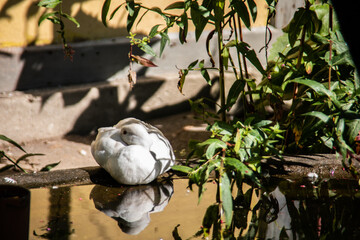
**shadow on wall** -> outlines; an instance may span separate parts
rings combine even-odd
[[[68,133],[87,134],[91,131],[95,131],[100,127],[116,125],[115,124],[120,120],[127,117],[133,117],[144,120],[164,116],[175,114],[190,110],[190,105],[186,97],[183,100],[174,102],[174,95],[177,91],[176,86],[173,86],[174,90],[174,94],[170,94],[167,96],[163,96],[164,84],[169,84],[165,79],[153,79],[150,81],[139,81],[132,90],[119,92],[119,87],[126,88],[121,86],[109,86],[99,89],[99,94],[98,98],[92,100],[88,106],[77,119],[72,130]],[[202,97],[217,99],[219,97],[211,95],[211,86],[205,84],[191,99],[196,99]],[[71,92],[63,95],[64,103],[72,103],[73,96]],[[159,99],[155,102],[155,106],[149,104],[149,99],[157,95]],[[122,101],[119,101],[120,93],[125,95]]]
[[[12,24],[16,24],[16,28],[23,32],[17,36],[19,40],[13,40],[14,36],[4,40],[12,44],[18,44],[26,40],[27,47],[11,48],[4,48],[0,50],[0,79],[2,79],[0,86],[0,91],[12,91],[17,90],[21,91],[33,89],[45,88],[104,81],[115,74],[128,66],[128,59],[129,43],[128,39],[118,38],[127,35],[126,29],[119,27],[105,27],[98,18],[97,14],[92,15],[83,11],[83,5],[92,1],[87,0],[64,1],[62,8],[63,12],[69,13],[74,12],[74,16],[81,24],[81,28],[76,28],[76,25],[65,19],[65,36],[68,42],[75,52],[73,61],[65,59],[60,37],[58,32],[59,26],[46,21],[52,28],[52,32],[47,36],[39,36],[39,28],[37,24],[38,17],[47,10],[36,5],[37,1],[29,0],[7,0],[0,9],[0,20],[6,19]],[[53,39],[52,44],[58,45],[36,46],[32,46],[36,43],[45,39]],[[95,3],[92,9],[100,13],[102,2],[100,1],[97,8]],[[5,21],[3,34],[10,34],[13,32],[7,30],[11,26],[7,26]],[[119,11],[120,19],[126,21],[125,13]],[[86,40],[93,40],[95,39],[107,39],[104,40],[80,42]],[[24,22],[15,21],[13,18],[24,19]],[[18,15],[13,14],[14,10],[19,11]],[[139,50],[133,54],[141,54]],[[21,7],[26,7],[26,11]]]

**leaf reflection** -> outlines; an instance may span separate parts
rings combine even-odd
[[[97,209],[118,222],[120,229],[125,233],[132,235],[137,235],[147,227],[150,222],[150,213],[161,212],[167,205],[173,193],[173,185],[170,181],[165,183],[154,183],[147,185],[143,185],[126,188],[117,188],[98,185],[95,185],[90,194],[90,199],[93,199],[94,204]]]
[[[233,193],[233,217],[229,228],[220,235],[220,216],[217,203],[210,205],[204,216],[202,228],[189,239],[199,238],[212,239],[360,239],[360,196],[359,185],[355,180],[337,179],[321,180],[315,182],[310,179],[292,180],[272,179],[268,183],[264,183],[262,188],[247,187],[240,191],[235,197]],[[178,234],[178,230],[182,227],[178,225],[174,228],[173,235],[175,239],[183,239]]]

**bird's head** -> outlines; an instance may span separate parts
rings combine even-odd
[[[139,145],[144,147],[149,150],[152,144],[152,141],[149,134],[144,126],[140,124],[134,123],[123,126],[120,130],[120,134],[121,138],[126,144],[131,145]]]

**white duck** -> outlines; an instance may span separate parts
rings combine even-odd
[[[98,129],[98,135],[91,145],[91,152],[97,163],[101,166],[117,181],[122,184],[132,185],[145,184],[150,183],[160,175],[167,171],[174,165],[175,159],[172,147],[160,130],[151,125],[134,118],[127,118],[122,120],[112,127],[106,127]]]

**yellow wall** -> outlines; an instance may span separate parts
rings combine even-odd
[[[58,28],[48,21],[44,21],[39,27],[37,23],[39,18],[46,10],[37,6],[38,0],[0,0],[0,47],[17,46],[38,45],[62,42],[56,32]],[[80,22],[81,27],[77,29],[74,24],[66,20],[66,37],[69,42],[76,41],[107,38],[123,36],[127,36],[126,25],[127,14],[123,6],[109,23],[107,29],[101,22],[101,11],[103,0],[63,0],[63,12],[69,13]],[[135,32],[142,33],[148,33],[153,25],[159,22],[161,23],[162,19],[159,15],[149,14],[140,24],[136,26]],[[258,8],[258,18],[254,26],[265,26],[267,10],[265,0],[257,0]],[[168,4],[176,0],[168,0],[146,1],[141,2],[148,7],[156,6],[164,9]],[[113,0],[109,13],[124,1],[117,0]],[[178,30],[175,27],[173,31]]]

